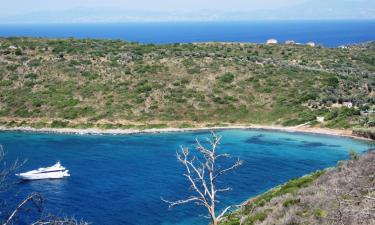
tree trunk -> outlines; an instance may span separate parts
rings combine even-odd
[[[218,225],[218,221],[216,217],[214,209],[215,209],[214,206],[211,206],[210,211],[212,223],[212,225]]]

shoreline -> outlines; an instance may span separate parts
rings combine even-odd
[[[299,126],[289,127],[266,125],[253,125],[233,125],[225,126],[203,127],[179,128],[175,128],[171,127],[167,128],[136,129],[109,129],[89,128],[85,129],[73,128],[43,128],[21,127],[10,127],[0,126],[0,131],[15,131],[20,132],[43,133],[65,134],[86,135],[123,135],[142,134],[163,133],[186,132],[200,131],[219,130],[228,130],[232,129],[247,130],[249,129],[260,130],[279,131],[284,132],[294,132],[312,134],[316,134],[334,136],[344,137],[361,140],[375,141],[369,138],[366,138],[353,135],[351,130],[322,128],[318,128],[305,126],[301,125]]]

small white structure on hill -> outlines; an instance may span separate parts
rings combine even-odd
[[[325,117],[318,117],[316,118],[317,122],[322,123],[324,123],[325,119]]]
[[[351,102],[343,102],[343,105],[348,108],[352,108],[353,107],[353,103]]]
[[[311,47],[315,47],[317,45],[313,42],[307,42],[306,45]]]
[[[284,42],[286,43],[284,44],[289,45],[294,45],[297,43],[293,40],[288,40]]]
[[[275,39],[271,39],[267,40],[266,44],[269,45],[274,44],[278,44],[278,41]]]
[[[14,50],[17,49],[17,47],[13,45],[9,46],[9,50],[10,49]]]

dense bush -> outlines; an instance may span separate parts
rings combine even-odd
[[[68,126],[69,122],[59,120],[55,120],[51,123],[51,127],[54,128],[64,128]]]
[[[18,47],[15,51],[15,55],[17,56],[21,56],[22,54],[22,50],[19,48]]]
[[[225,74],[219,77],[219,79],[220,81],[225,83],[229,83],[233,82],[235,76],[233,75],[235,74],[229,73],[225,73]]]
[[[329,77],[328,82],[328,86],[332,88],[337,88],[339,84],[339,79],[336,77]]]
[[[90,79],[94,80],[92,79],[96,79],[98,78],[98,74],[96,73],[91,72],[87,71],[83,71],[82,73],[81,71],[81,75],[86,78]]]
[[[356,128],[354,129],[353,130],[353,134],[357,136],[362,137],[369,138],[375,140],[375,129],[367,128]]]

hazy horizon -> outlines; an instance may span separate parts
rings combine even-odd
[[[184,0],[180,1],[164,0],[155,1],[151,2],[147,0],[139,0],[135,2],[128,0],[109,0],[105,2],[97,0],[67,0],[63,2],[59,2],[44,0],[35,0],[33,1],[21,0],[16,1],[4,2],[0,10],[0,24],[18,24],[89,23],[117,23],[140,22],[217,22],[244,21],[277,21],[306,20],[375,20],[375,1],[367,0],[290,0],[283,1],[271,0],[255,0],[251,1],[239,0],[233,0],[229,2],[224,0],[208,0],[204,1],[192,0]]]
[[[0,20],[0,25],[2,26],[25,25],[84,25],[107,24],[177,24],[182,23],[180,24],[186,23],[184,24],[192,23],[190,24],[199,23],[205,24],[226,23],[255,23],[253,24],[260,23],[293,23],[316,22],[375,22],[375,18],[371,19],[303,19],[299,20],[295,19],[276,19],[242,20],[231,21],[227,20],[217,20],[213,21],[195,20],[165,21],[140,21],[106,22],[102,21],[82,22],[57,22],[23,23],[3,23],[2,24]]]

